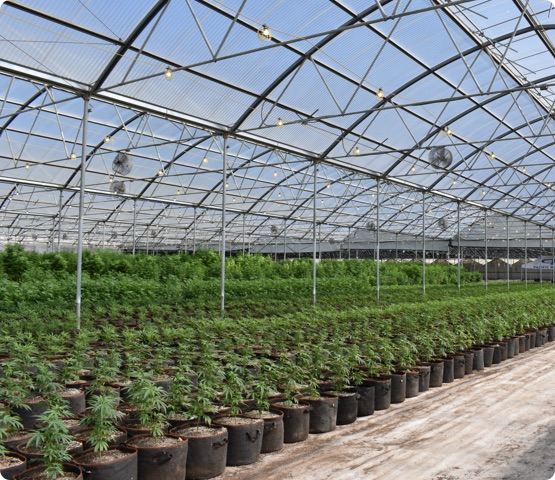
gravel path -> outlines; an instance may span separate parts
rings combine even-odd
[[[337,427],[334,432],[309,436],[307,441],[295,444],[286,444],[281,451],[263,455],[257,463],[241,467],[228,467],[218,480],[499,480],[555,480],[555,341],[451,383],[428,391],[369,417],[359,418],[354,424]]]

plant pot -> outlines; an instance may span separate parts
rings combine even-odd
[[[546,339],[550,342],[555,341],[555,326],[549,326],[548,328],[547,326],[548,334],[548,339]]]
[[[228,443],[228,432],[226,428],[222,427],[211,427],[205,424],[201,424],[194,426],[185,426],[172,429],[171,433],[173,433],[188,440],[188,451],[186,467],[186,478],[192,480],[200,480],[212,478],[220,475],[225,471]]]
[[[357,416],[360,417],[369,416],[374,414],[375,392],[375,386],[368,381],[364,381],[355,388],[358,394],[357,401]]]
[[[213,419],[213,424],[225,427],[228,431],[228,445],[226,463],[229,466],[236,466],[252,464],[256,462],[260,456],[263,436],[264,421],[262,419],[248,418],[241,416],[234,417],[228,416],[220,416]]]
[[[37,466],[26,470],[14,476],[12,480],[47,480],[46,475],[39,475],[46,470],[46,466]],[[68,463],[64,463],[63,466],[65,478],[69,478],[70,475],[73,475],[73,480],[83,480],[83,473],[80,467],[76,465],[73,465]]]
[[[513,351],[513,357],[516,356],[517,356],[520,354],[519,343],[519,337],[517,336],[515,336],[510,339],[512,343]]]
[[[430,363],[424,362],[416,366],[417,371],[418,369],[419,378],[418,380],[419,392],[425,392],[429,390],[431,367]]]
[[[536,340],[537,336],[535,331],[531,332],[528,332],[528,333],[530,340],[529,349],[537,348],[536,347]]]
[[[464,378],[465,374],[466,360],[464,355],[462,354],[456,354],[452,356],[453,360],[454,377],[455,379],[459,379]]]
[[[7,480],[11,480],[16,475],[21,473],[25,471],[27,467],[27,461],[26,457],[17,453],[8,453],[8,454],[0,458],[2,458],[4,466],[0,466],[0,476]]]
[[[501,360],[494,361],[495,352],[497,345],[495,344],[491,344],[489,345],[485,345],[482,347],[483,353],[483,361],[484,367],[488,368],[492,366],[493,363],[499,363],[500,361]],[[497,347],[497,354],[499,357],[498,349]]]
[[[508,359],[508,342],[504,341],[500,341],[502,342],[499,342],[499,347],[500,351],[501,361],[504,361]]]
[[[20,417],[23,429],[28,430],[32,430],[37,422],[39,416],[46,412],[48,409],[48,404],[45,400],[40,397],[36,398],[25,402],[22,402],[30,408],[18,407],[13,406],[13,411]]]
[[[473,353],[473,370],[479,371],[483,371],[484,369],[484,353],[482,348],[474,348],[472,349]]]
[[[429,387],[440,387],[443,383],[443,379],[444,363],[441,359],[436,361],[430,361],[430,378]]]
[[[323,395],[319,397],[302,397],[302,402],[309,404],[311,408],[310,413],[310,427],[309,432],[316,434],[329,432],[335,430],[338,408],[338,396]]]
[[[27,432],[23,430],[11,433],[8,438],[4,440],[4,444],[8,450],[14,453],[17,453],[17,446],[22,443],[26,443],[34,434],[31,432]]]
[[[83,412],[84,412],[86,408],[85,395],[84,391],[74,388],[67,388],[62,394],[62,398],[67,401],[69,409],[74,415],[78,415]]]
[[[138,458],[137,449],[131,447],[121,446],[112,446],[106,451],[101,454],[94,452],[94,449],[89,449],[74,456],[74,463],[81,467],[83,470],[85,480],[137,480],[138,476]]]
[[[501,362],[501,346],[497,343],[491,343],[489,347],[493,347],[493,355],[491,358],[491,363],[492,365],[496,365]]]
[[[130,439],[127,445],[136,448],[138,452],[138,480],[157,480],[162,479],[185,480],[186,476],[186,469],[188,445],[188,440],[172,434],[168,434],[156,439],[150,435],[137,435]]]
[[[381,377],[367,379],[374,387],[374,410],[384,410],[388,409],[391,405],[391,378],[382,377]]]
[[[526,335],[520,335],[518,336],[519,354],[520,354],[524,353],[526,350]]]
[[[353,423],[356,421],[358,410],[357,392],[354,389],[349,391],[337,391],[325,392],[338,397],[337,415],[336,420],[336,425],[344,425]]]
[[[28,462],[34,465],[43,463],[42,460],[45,457],[41,450],[29,449],[27,447],[27,442],[23,442],[17,446],[17,452],[26,458]],[[73,440],[67,448],[67,452],[71,455],[76,454],[83,451],[83,444],[79,441]]]
[[[391,404],[403,403],[406,398],[406,372],[395,372],[390,375],[391,379]]]
[[[531,347],[532,335],[532,334],[528,332],[524,334],[525,338],[525,346],[524,351],[529,351]],[[535,339],[534,340],[535,342]]]
[[[463,351],[462,354],[464,355],[465,361],[465,375],[468,375],[472,373],[473,369],[474,354],[473,351],[469,350],[470,351]]]
[[[507,359],[510,359],[514,357],[514,343],[512,339],[510,338],[506,339],[505,340],[505,341],[507,345]]]
[[[268,453],[277,451],[283,448],[284,440],[284,434],[283,411],[276,409],[272,409],[268,411],[261,412],[257,410],[251,410],[244,412],[244,416],[251,418],[259,418],[264,421],[263,436],[261,449],[261,453]]]
[[[149,435],[151,432],[151,428],[139,428],[137,419],[128,421],[130,422],[119,425],[118,423],[118,427],[126,431],[128,438],[138,435]],[[167,425],[162,426],[162,430],[166,433],[168,432],[169,426]]]
[[[406,371],[406,398],[411,398],[416,397],[419,393],[419,371],[416,370],[412,371]]]
[[[539,328],[536,337],[536,345],[537,347],[542,346],[547,342],[548,335],[547,328],[541,328],[540,330]],[[538,333],[539,335],[539,341],[538,338]]]
[[[89,434],[92,430],[92,426],[88,428],[83,428],[76,431],[73,433],[74,438],[82,442],[83,444],[83,450],[87,450],[92,448],[89,439]],[[127,432],[124,430],[116,427],[115,435],[108,442],[108,446],[115,446],[123,444],[127,439]]]
[[[285,405],[284,402],[278,402],[271,405],[283,412],[284,434],[284,443],[295,443],[303,441],[308,438],[310,426],[310,405],[305,403],[301,403],[290,405]]]
[[[451,357],[441,359],[444,365],[443,372],[443,383],[452,383],[454,380],[454,359]]]

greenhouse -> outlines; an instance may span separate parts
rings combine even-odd
[[[550,416],[551,394],[542,390],[555,376],[546,366],[555,360],[555,38],[555,0],[0,0],[0,478],[115,480],[256,479],[546,479],[555,474],[555,426]],[[461,446],[444,437],[443,421],[468,434],[469,443]],[[492,428],[483,438],[472,429],[471,414]],[[102,456],[127,464],[119,473],[107,472]],[[529,383],[538,388],[528,406],[525,394]],[[200,446],[211,441],[213,460]],[[479,455],[488,440],[492,457]],[[418,459],[419,469],[406,469],[412,458]],[[478,394],[484,403],[461,402]]]

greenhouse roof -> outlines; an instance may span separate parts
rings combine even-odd
[[[128,245],[134,221],[138,240],[177,245],[196,239],[207,244],[218,240],[222,225],[222,194],[226,190],[226,228],[231,242],[260,240],[286,230],[292,237],[311,239],[314,219],[324,239],[342,241],[355,229],[379,229],[396,234],[449,238],[457,233],[458,217],[464,234],[479,238],[489,215],[494,236],[504,237],[507,225],[516,236],[526,222],[532,232],[554,230],[555,174],[555,43],[555,14],[551,0],[521,0],[264,0],[6,0],[0,4],[0,225],[3,239],[52,243],[56,234],[68,245],[75,243],[79,215],[80,157],[85,153],[84,210],[85,245]]]

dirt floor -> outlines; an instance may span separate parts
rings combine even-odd
[[[218,480],[316,480],[324,479],[345,480],[555,480],[555,341],[451,383],[435,388],[371,416],[357,419],[352,425],[338,426],[333,432],[309,436],[307,441],[295,444],[286,444],[281,451],[263,455],[256,464],[240,467],[228,467]]]

